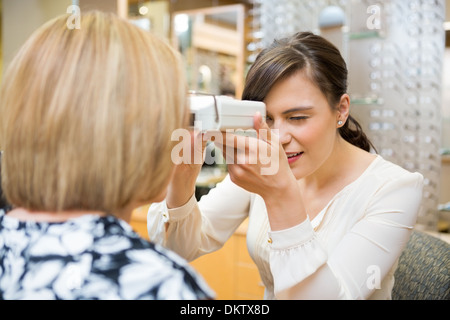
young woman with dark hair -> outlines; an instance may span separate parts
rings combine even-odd
[[[259,134],[258,138],[234,136],[237,147],[224,141],[223,150],[227,159],[236,156],[238,160],[228,164],[229,175],[197,203],[194,196],[195,180],[200,168],[194,165],[177,165],[165,202],[153,205],[149,210],[148,221],[150,239],[159,240],[189,260],[218,249],[224,244],[242,222],[248,216],[247,244],[249,252],[257,266],[266,289],[265,299],[390,299],[396,263],[415,223],[420,206],[423,178],[419,173],[411,173],[373,153],[373,147],[357,122],[350,115],[350,99],[347,93],[347,70],[345,62],[336,48],[322,37],[307,32],[277,41],[260,53],[248,73],[242,99],[264,101],[267,109],[266,121],[259,115],[255,115],[255,128]],[[278,170],[272,174],[263,175],[264,162],[243,162],[242,154],[251,159],[260,148],[267,148],[278,163]],[[262,130],[269,133],[263,139]]]
[[[248,74],[245,88],[242,99],[263,101],[274,84],[278,81],[287,77],[300,70],[308,72],[309,80],[315,84],[325,96],[331,108],[338,105],[342,96],[347,94],[347,68],[345,62],[337,49],[325,39],[308,32],[303,32],[294,37],[274,41],[272,45],[261,53]],[[376,150],[362,130],[361,125],[349,114],[346,120],[339,128],[339,134],[348,142],[366,151]]]

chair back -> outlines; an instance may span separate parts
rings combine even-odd
[[[401,255],[394,275],[395,279],[392,295],[392,300],[450,300],[450,244],[440,239],[420,231],[414,230],[408,243]]]

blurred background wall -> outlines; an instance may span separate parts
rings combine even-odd
[[[275,38],[295,32],[309,30],[323,35],[339,47],[347,61],[350,73],[350,91],[354,114],[360,121],[382,156],[410,170],[422,172],[426,178],[423,209],[418,222],[427,228],[436,228],[441,217],[450,224],[448,211],[438,212],[438,206],[450,202],[450,0],[286,0],[168,0],[152,1],[130,0],[0,0],[1,19],[0,66],[3,72],[18,49],[32,32],[46,21],[58,15],[66,13],[69,6],[75,4],[79,6],[82,12],[92,9],[115,12],[173,41],[173,17],[175,13],[238,4],[242,4],[246,7],[243,52],[245,59],[243,69],[236,68],[242,78],[258,52]],[[214,74],[218,74],[220,65],[215,61]],[[202,62],[215,60],[204,54]],[[146,12],[139,12],[142,7],[147,7]]]

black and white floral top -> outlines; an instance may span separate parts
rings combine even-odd
[[[88,215],[61,223],[50,223],[24,222],[8,216],[0,208],[0,299],[16,300],[21,299],[37,299],[41,300],[54,299],[72,300],[77,299],[159,299],[175,300],[190,299],[213,299],[213,292],[185,261],[174,253],[139,237],[127,223],[112,216],[104,217]]]

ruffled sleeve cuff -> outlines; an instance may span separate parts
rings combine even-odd
[[[187,218],[192,211],[197,202],[195,196],[195,194],[193,194],[186,204],[183,205],[183,206],[171,209],[166,208],[168,215],[167,220],[168,218],[168,222],[174,222],[182,220],[186,218]]]
[[[274,289],[275,295],[278,293],[296,285],[312,274],[327,261],[327,254],[320,242],[308,218],[303,222],[291,228],[283,230],[269,232],[269,242],[271,243],[270,258],[270,266],[274,281]]]
[[[188,217],[196,203],[195,193],[188,201],[187,203],[180,207],[172,209],[168,209],[167,205],[165,200],[161,202],[151,204],[148,211],[147,216],[147,228],[148,234],[151,240],[156,243],[163,245],[165,244],[166,236],[166,224],[171,222],[175,223],[179,222]]]

